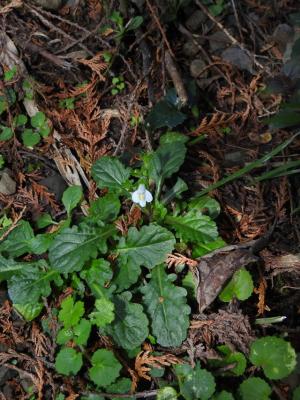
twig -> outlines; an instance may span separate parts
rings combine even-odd
[[[21,375],[23,374],[24,375],[31,379],[34,384],[36,381],[36,379],[34,375],[26,371],[19,368],[12,364],[6,363],[2,364],[2,365],[9,369],[12,369],[16,371]]]
[[[32,14],[39,18],[42,23],[47,27],[59,33],[64,37],[73,43],[78,41],[64,31],[49,21],[42,15],[36,10],[29,6],[25,4],[24,5],[30,12]],[[78,43],[78,46],[84,50],[91,56],[93,57],[94,55],[86,46],[81,43]]]
[[[236,21],[240,36],[241,40],[244,41],[242,30],[240,23],[239,18],[237,11],[236,4],[235,5],[235,0],[231,0],[231,2],[234,13]]]
[[[223,77],[230,86],[232,86],[232,84],[228,79],[221,69],[214,63],[204,49],[195,38],[193,34],[187,29],[182,25],[180,23],[179,27],[179,31],[185,35],[190,39],[192,40],[195,45],[196,45],[210,65],[211,66]]]
[[[6,238],[11,232],[13,230],[17,227],[18,223],[21,219],[26,209],[26,206],[24,206],[20,213],[17,217],[15,221],[13,223],[9,228],[8,230],[4,232],[4,233],[0,238],[0,242]]]
[[[31,7],[40,13],[50,18],[56,19],[60,21],[86,33],[90,34],[91,32],[83,26],[78,25],[78,24],[71,21],[60,16],[60,15],[49,12],[39,7],[37,7],[33,5],[31,5]]]
[[[93,395],[95,395],[104,397],[112,399],[117,398],[136,398],[134,399],[142,398],[146,398],[154,396],[158,395],[157,394],[158,390],[151,390],[147,391],[141,392],[134,394],[113,394],[94,392],[87,392],[81,393],[86,396]]]
[[[67,51],[68,50],[78,44],[81,43],[87,39],[92,35],[97,33],[102,23],[100,23],[92,30],[94,31],[89,31],[85,29],[83,30],[86,31],[84,35],[83,35],[79,38],[73,42],[68,44],[62,49],[61,49],[55,53],[58,54],[60,54]],[[97,37],[97,41],[98,39],[105,47],[110,48],[112,47],[109,43],[102,39],[98,33]]]
[[[134,98],[136,94],[138,88],[141,83],[141,81],[140,79],[137,83],[135,88],[130,96],[128,108],[124,119],[124,124],[121,131],[120,136],[120,138],[116,148],[114,151],[113,155],[116,156],[119,152],[120,149],[123,144],[125,136],[126,131],[128,126],[128,122],[132,108],[134,104]]]
[[[173,82],[175,89],[180,100],[181,105],[183,106],[187,104],[188,100],[188,96],[186,91],[182,80],[177,68],[169,51],[167,50],[165,53],[165,62],[166,68]]]
[[[11,3],[10,3],[5,6],[0,8],[0,14],[6,14],[13,10],[15,8],[21,7],[23,5],[23,1],[21,0],[12,0]]]
[[[256,66],[257,66],[262,69],[266,68],[255,59],[255,55],[251,54],[251,52],[242,45],[238,40],[234,38],[231,34],[223,25],[223,24],[218,21],[208,10],[199,0],[194,0],[197,5],[207,16],[210,19],[217,25],[219,29],[223,31],[228,38],[229,38],[233,45],[235,45],[239,47],[247,53],[253,60]]]
[[[33,53],[37,53],[39,54],[52,63],[61,68],[68,70],[70,70],[72,66],[72,64],[51,53],[43,48],[30,42],[29,43],[25,43],[25,47],[18,41],[19,46],[24,48],[24,47],[33,52]]]
[[[159,30],[160,31],[164,41],[171,55],[175,58],[174,54],[172,50],[168,40],[164,31],[157,16],[153,7],[150,3],[149,0],[146,0],[146,3],[155,22]]]

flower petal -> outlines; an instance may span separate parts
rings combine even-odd
[[[140,184],[138,188],[138,192],[142,194],[145,193],[146,189],[145,190],[145,185],[144,184]]]
[[[140,201],[139,196],[140,192],[139,194],[139,190],[134,191],[136,192],[131,193],[131,197],[133,202],[136,203],[138,203],[138,205]]]
[[[146,200],[141,200],[140,199],[139,204],[141,207],[145,207],[146,205]]]
[[[146,202],[150,202],[148,203],[152,202],[153,198],[152,193],[147,190],[146,189],[145,196]]]

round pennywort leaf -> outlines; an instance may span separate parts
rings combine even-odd
[[[272,391],[271,387],[266,383],[263,379],[255,377],[251,377],[242,382],[242,383],[239,388],[239,392],[242,400],[268,400],[270,395]]]
[[[296,365],[296,355],[295,351],[289,342],[286,341],[281,338],[273,336],[268,336],[256,340],[252,343],[250,351],[250,360],[253,364],[262,368],[266,376],[270,379],[281,379],[288,376],[292,372]]]
[[[120,371],[122,367],[121,365],[114,355],[113,352],[105,349],[100,349],[95,352],[92,357],[91,361],[93,366],[89,370],[90,379],[98,386],[102,387],[106,387],[110,385],[118,378]]]
[[[57,355],[56,357],[55,366],[57,372],[64,375],[69,375],[73,374],[76,375],[79,371],[81,368],[83,363],[82,359],[82,355],[81,353],[77,353],[73,348],[63,348]]]

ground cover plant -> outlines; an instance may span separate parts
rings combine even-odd
[[[271,6],[248,0],[244,2],[204,0],[124,1],[4,1],[0,2],[1,33],[0,162],[0,398],[9,399],[101,400],[126,398],[204,400],[299,399],[299,135],[298,72],[299,50],[299,17],[293,1],[277,1]]]

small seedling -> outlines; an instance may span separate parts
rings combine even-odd
[[[111,14],[110,19],[115,25],[115,39],[119,42],[120,42],[125,34],[126,33],[130,31],[138,29],[143,22],[143,17],[139,16],[136,16],[132,18],[128,21],[126,25],[124,25],[124,20],[119,11],[115,11]]]
[[[31,100],[34,98],[34,91],[32,86],[29,80],[27,79],[26,78],[23,82],[22,87],[24,91],[25,97],[26,99]]]
[[[59,107],[63,109],[73,110],[75,107],[75,97],[69,97],[71,98],[61,99],[59,102]]]
[[[142,123],[143,121],[143,120],[142,116],[138,115],[132,115],[131,118],[130,123],[131,127],[136,127]]]
[[[125,85],[124,78],[121,76],[117,76],[112,79],[112,83],[113,87],[111,90],[112,95],[115,95],[119,93],[123,90],[125,89]]]
[[[5,159],[3,155],[1,153],[0,155],[0,169],[4,169],[3,168],[5,164]]]
[[[104,61],[108,63],[110,62],[112,58],[112,54],[110,52],[106,51],[103,52],[103,57]]]
[[[16,76],[17,72],[17,68],[15,65],[14,67],[6,71],[5,70],[4,77],[4,81],[6,82],[10,81]]]

